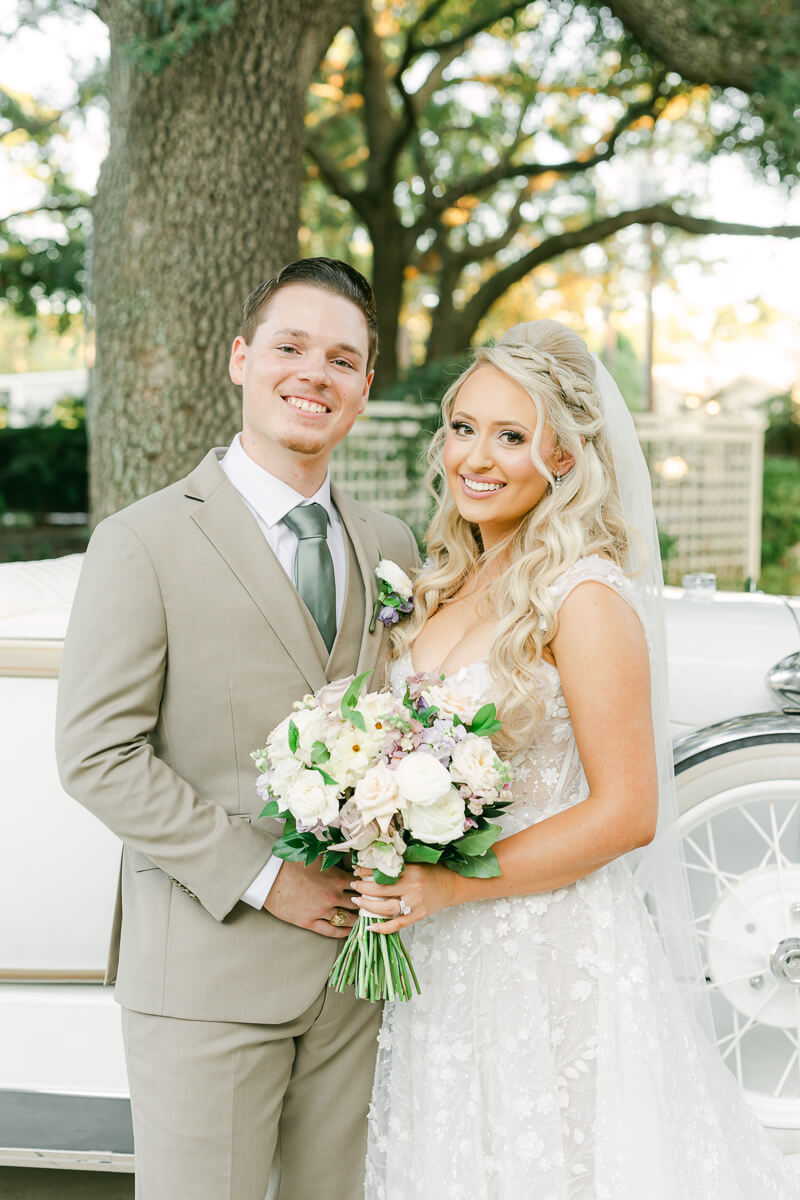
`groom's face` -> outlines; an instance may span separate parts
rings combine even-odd
[[[368,370],[368,333],[365,317],[352,301],[312,285],[292,284],[279,291],[268,304],[250,343],[240,336],[234,340],[230,360],[230,379],[243,387],[243,438],[246,451],[267,469],[280,474],[280,465],[296,458],[307,464],[314,462],[326,465],[333,448],[343,439],[366,404],[373,373]]]

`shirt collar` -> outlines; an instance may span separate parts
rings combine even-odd
[[[269,529],[282,521],[286,514],[299,504],[317,503],[325,508],[331,521],[336,520],[331,496],[330,475],[329,470],[320,488],[312,497],[307,498],[257,464],[246,452],[241,444],[241,435],[237,434],[221,461],[220,465],[231,483]]]

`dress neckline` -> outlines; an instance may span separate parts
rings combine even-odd
[[[416,668],[413,658],[412,648],[410,646],[398,661],[398,663],[405,661],[411,669],[412,674],[435,675],[445,681],[452,680],[475,666],[488,664],[488,654],[461,666],[456,671],[443,674],[441,670],[420,671]],[[545,665],[558,674],[558,669],[556,665],[543,658],[540,665]]]

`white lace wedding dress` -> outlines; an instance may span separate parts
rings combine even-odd
[[[627,863],[619,859],[573,885],[546,894],[463,904],[415,924],[404,936],[420,980],[421,996],[385,1007],[370,1118],[365,1194],[367,1200],[710,1200],[798,1200],[800,1181],[755,1121],[716,1052],[693,1028]],[[501,819],[506,834],[514,833],[583,800],[586,786],[556,668],[543,665],[547,717],[533,746],[515,759],[514,802]],[[584,579],[600,580],[637,606],[624,573],[606,560],[592,556],[575,564],[552,585],[557,604]],[[449,684],[491,700],[493,685],[484,660],[452,674]],[[413,669],[409,655],[393,665],[392,686],[401,690]]]

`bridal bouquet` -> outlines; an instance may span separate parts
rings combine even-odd
[[[370,869],[377,883],[393,883],[408,863],[439,863],[464,876],[489,877],[500,874],[492,846],[502,830],[487,818],[498,815],[510,802],[511,769],[496,755],[489,736],[500,728],[493,703],[469,709],[469,698],[452,692],[440,676],[411,676],[402,700],[387,691],[363,693],[368,673],[332,684],[294,704],[294,711],[270,733],[265,747],[252,755],[259,772],[256,788],[266,803],[261,815],[283,818],[284,830],[272,852],[285,860],[310,864],[322,855],[322,869],[348,863]],[[366,927],[383,919],[362,910],[328,980],[339,992],[354,984],[356,996],[370,1000],[410,998],[418,979],[398,933],[374,937]]]

